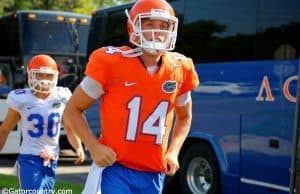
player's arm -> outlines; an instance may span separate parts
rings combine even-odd
[[[109,148],[104,145],[99,143],[99,142],[94,136],[88,124],[84,115],[84,111],[88,109],[103,92],[102,88],[90,78],[86,77],[76,89],[68,102],[64,112],[64,122],[77,134],[89,151],[92,159],[97,165],[102,166],[107,166],[111,165],[116,159],[116,155],[111,148]]]
[[[63,121],[63,125],[67,135],[68,140],[72,147],[74,148],[77,158],[74,162],[76,164],[80,164],[84,161],[85,157],[84,151],[82,145],[80,138],[76,135],[67,124]]]
[[[176,105],[175,107],[175,111],[176,117],[174,125],[170,144],[167,151],[165,155],[165,173],[168,175],[174,175],[177,170],[179,169],[178,156],[181,148],[189,132],[191,124],[192,116],[192,101],[189,92],[181,96],[184,100]]]
[[[8,111],[4,120],[0,127],[0,152],[4,146],[7,139],[8,135],[10,132],[17,124],[20,119],[20,114],[18,112],[11,108],[8,108]]]

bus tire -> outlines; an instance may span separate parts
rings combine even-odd
[[[182,193],[187,194],[219,194],[221,189],[220,186],[220,172],[218,162],[213,151],[207,144],[201,143],[197,143],[188,148],[185,152],[182,161],[179,173],[179,180]]]

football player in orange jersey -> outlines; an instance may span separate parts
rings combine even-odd
[[[86,76],[76,89],[65,110],[66,120],[81,138],[88,149],[94,162],[89,173],[83,193],[92,194],[99,192],[103,194],[126,194],[130,193],[157,194],[162,192],[164,175],[174,175],[179,168],[178,155],[184,141],[189,131],[192,117],[192,103],[190,91],[199,85],[199,81],[192,60],[178,53],[170,52],[175,46],[178,22],[173,9],[165,0],[138,0],[129,12],[125,11],[128,18],[128,27],[129,40],[133,47],[105,47],[95,50],[91,55],[85,71]],[[100,96],[101,98],[100,111],[101,133],[99,140],[95,139],[83,114]],[[169,137],[172,129],[172,135],[168,144]],[[175,120],[173,124],[173,116],[175,112]]]

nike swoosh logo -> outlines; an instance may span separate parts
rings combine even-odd
[[[125,86],[127,87],[132,86],[136,84],[135,82],[125,82]]]

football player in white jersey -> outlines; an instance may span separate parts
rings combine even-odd
[[[57,161],[59,154],[59,137],[61,125],[63,122],[63,113],[65,106],[71,95],[71,91],[67,88],[63,87],[57,87],[58,73],[58,68],[54,59],[47,55],[37,55],[32,58],[27,67],[28,81],[29,88],[19,89],[11,91],[8,96],[7,101],[9,108],[5,119],[0,127],[0,151],[4,145],[10,131],[19,123],[19,127],[22,133],[23,140],[19,150],[19,155],[17,159],[17,169],[19,182],[21,190],[30,190],[49,191],[54,189],[55,179],[55,170],[57,166]],[[78,157],[75,161],[75,165],[84,162],[84,154],[80,139],[72,131],[67,125],[63,125],[64,129],[66,130],[69,142],[76,151]]]

